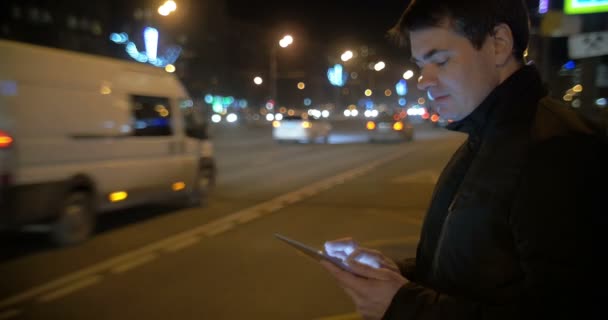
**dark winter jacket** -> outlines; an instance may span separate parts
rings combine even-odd
[[[416,258],[403,261],[400,266],[402,273],[411,281],[398,291],[384,319],[554,319],[572,315],[574,319],[589,319],[582,315],[591,311],[601,292],[600,279],[608,270],[600,266],[600,255],[605,256],[608,212],[607,146],[588,124],[570,109],[547,97],[535,66],[524,66],[500,85],[466,119],[450,124],[449,129],[467,133],[469,137],[448,163],[439,180],[423,225]]]

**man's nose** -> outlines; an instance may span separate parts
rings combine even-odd
[[[422,91],[426,91],[437,84],[437,78],[434,72],[428,68],[423,68],[417,84],[418,89]]]

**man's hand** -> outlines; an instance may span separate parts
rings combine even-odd
[[[321,263],[336,279],[340,285],[352,299],[358,311],[365,320],[373,320],[382,318],[396,293],[408,281],[400,273],[394,262],[377,251],[358,247],[352,239],[344,239],[326,243],[325,247],[328,254],[341,258],[349,267],[353,273],[342,270],[328,262],[322,261]]]
[[[376,250],[359,247],[356,241],[349,237],[350,238],[345,238],[326,242],[324,246],[325,251],[328,255],[342,260],[345,264],[349,265],[354,262],[358,262],[375,268],[380,268],[380,267],[392,270],[397,273],[401,273],[397,265],[393,260],[385,256],[380,252]]]

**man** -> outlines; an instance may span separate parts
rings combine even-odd
[[[413,0],[393,31],[409,38],[412,57],[420,69],[419,89],[428,91],[439,114],[454,121],[447,129],[468,133],[468,139],[456,152],[441,174],[424,221],[415,259],[408,259],[397,264],[377,251],[358,247],[352,239],[331,241],[324,245],[328,254],[343,259],[357,275],[343,271],[327,263],[322,263],[353,300],[359,313],[366,319],[550,319],[554,318],[589,319],[584,314],[597,308],[599,277],[607,271],[600,269],[599,255],[607,251],[603,232],[608,211],[602,200],[608,181],[605,168],[606,146],[590,127],[568,108],[548,98],[536,68],[523,62],[529,35],[528,16],[522,0]]]

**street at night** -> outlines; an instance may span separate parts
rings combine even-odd
[[[415,142],[368,144],[359,122],[335,123],[335,133],[328,145],[278,144],[271,140],[269,125],[245,128],[226,126],[212,128],[219,164],[217,185],[213,191],[207,207],[186,209],[151,206],[117,212],[101,217],[98,232],[87,242],[79,246],[60,249],[49,247],[43,235],[29,234],[3,236],[0,269],[3,280],[0,317],[14,319],[121,319],[134,318],[157,319],[359,319],[347,297],[317,263],[274,238],[273,233],[280,233],[320,248],[324,241],[351,235],[364,245],[381,250],[396,258],[414,256],[422,219],[438,174],[451,154],[462,141],[463,136],[428,126],[418,127]],[[333,143],[341,137],[350,142]]]
[[[583,313],[605,308],[602,260],[606,257],[608,124],[608,0],[392,0],[388,1],[122,0],[79,1],[7,0],[0,2],[0,319],[97,320],[114,319],[297,320],[388,320],[593,318]]]

